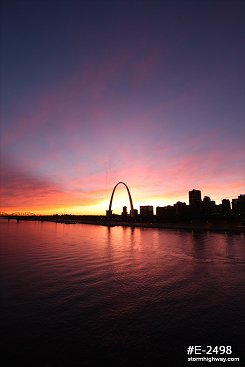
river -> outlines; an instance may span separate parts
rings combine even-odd
[[[231,357],[240,357],[240,363],[231,365],[245,366],[244,358],[245,258],[244,234],[181,231],[152,228],[109,227],[94,225],[20,221],[0,219],[1,241],[1,305],[2,359],[6,357],[10,365],[53,367],[72,366],[105,366],[111,362],[115,366],[176,366],[197,365],[187,361],[187,346],[232,346]]]

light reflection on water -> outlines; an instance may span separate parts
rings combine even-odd
[[[243,309],[245,304],[244,287],[245,271],[244,234],[234,234],[123,227],[109,227],[90,225],[74,225],[40,222],[18,222],[1,220],[1,280],[3,300],[2,320],[4,336],[4,349],[11,352],[12,358],[23,359],[26,363],[45,366],[91,365],[98,358],[105,363],[112,361],[118,365],[158,365],[159,361],[166,366],[184,365],[187,344],[232,344],[241,358],[242,351],[241,337],[244,325]]]

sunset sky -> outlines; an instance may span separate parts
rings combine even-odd
[[[1,15],[1,211],[6,212],[105,214],[113,187],[120,181],[126,182],[130,188],[135,208],[144,205],[165,206],[180,201],[188,202],[188,190],[199,189],[218,203],[224,198],[232,199],[245,192],[245,177],[244,104],[245,96],[244,57],[244,1],[235,0],[205,1],[200,0],[106,1],[3,0]],[[113,212],[121,212],[123,205],[130,206],[125,188],[118,187],[114,197]]]

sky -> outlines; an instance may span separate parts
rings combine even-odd
[[[107,0],[91,1],[61,0],[3,0],[1,7],[1,120],[0,128],[1,170],[1,212],[25,212],[51,214],[105,214],[113,187],[121,180],[128,185],[136,209],[141,205],[166,206],[181,201],[188,202],[188,190],[199,189],[219,204],[223,198],[231,199],[245,193],[245,151],[244,106],[245,94],[244,57],[245,53],[244,2],[239,0],[177,0],[165,1]],[[123,205],[130,206],[125,186],[119,184],[113,199],[113,212],[120,213]]]

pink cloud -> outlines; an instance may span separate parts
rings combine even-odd
[[[94,195],[88,195],[88,194],[78,190],[75,192],[63,187],[56,182],[55,182],[36,176],[28,171],[24,171],[14,166],[5,167],[4,172],[1,176],[0,194],[1,196],[1,207],[6,210],[8,208],[39,208],[52,209],[53,207],[66,206],[92,205],[98,203],[98,197]]]

